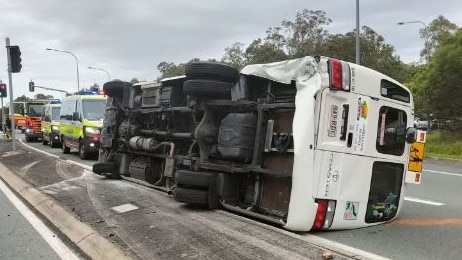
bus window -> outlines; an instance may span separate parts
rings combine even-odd
[[[401,110],[394,108],[385,106],[380,108],[379,117],[377,134],[376,147],[377,151],[384,154],[388,154],[400,156],[404,153],[405,141],[405,136],[407,121],[407,116],[405,112]]]
[[[385,97],[408,103],[410,103],[410,93],[406,90],[398,85],[395,84],[389,81],[382,79],[381,82],[381,95]]]
[[[386,221],[392,219],[396,215],[398,207],[403,176],[404,168],[403,164],[384,162],[375,162],[373,165],[371,182],[366,214],[365,221],[366,223],[370,223]]]

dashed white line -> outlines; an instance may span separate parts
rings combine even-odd
[[[425,172],[429,172],[436,173],[440,174],[453,176],[462,177],[462,174],[458,174],[447,172],[438,171],[430,170],[424,170],[426,169],[422,170]]]
[[[437,202],[426,200],[415,198],[409,197],[405,197],[404,200],[414,202],[426,204],[437,206],[442,206],[446,204],[438,202]]]

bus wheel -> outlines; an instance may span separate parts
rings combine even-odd
[[[201,188],[187,187],[176,187],[173,191],[174,198],[178,201],[181,202],[207,208],[212,209],[218,208],[219,204],[216,185],[216,179],[214,178],[210,184],[206,187]]]
[[[79,148],[79,155],[82,160],[85,160],[89,158],[89,153],[87,151],[86,147],[84,143],[80,143]]]
[[[208,191],[206,190],[199,190],[197,189],[183,188],[178,187],[174,189],[174,197],[177,201],[185,203],[203,206],[207,206],[208,202]]]
[[[231,66],[225,64],[209,62],[194,62],[186,64],[185,71],[185,75],[190,79],[211,79],[228,82],[233,82],[236,80],[239,73],[237,69]]]
[[[70,147],[67,147],[65,143],[64,138],[62,140],[62,149],[64,154],[69,154],[70,152]]]
[[[185,170],[180,170],[176,171],[175,176],[176,185],[181,187],[186,186],[191,186],[204,187],[208,188],[210,184],[214,182],[216,178],[214,173],[206,172],[197,172]]]
[[[26,136],[25,138],[26,142],[32,142],[32,138]]]
[[[112,162],[99,162],[94,164],[92,169],[94,173],[100,175],[104,176],[109,179],[120,179],[120,175],[117,172],[117,170],[115,164]]]
[[[184,81],[183,90],[188,95],[208,98],[214,98],[229,99],[230,97],[231,90],[233,83],[224,82],[220,81],[204,79],[195,79],[191,80]]]

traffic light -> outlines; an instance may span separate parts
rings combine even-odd
[[[29,84],[29,90],[30,92],[34,92],[35,88],[34,82],[32,81],[30,81]]]
[[[22,67],[21,62],[21,52],[19,46],[10,46],[9,49],[10,53],[11,67],[11,71],[12,73],[16,73],[20,72]]]
[[[7,88],[6,84],[0,84],[0,98],[6,98],[7,96]]]

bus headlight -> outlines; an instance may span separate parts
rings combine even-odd
[[[85,127],[84,130],[85,134],[95,135],[100,134],[99,128],[95,127]]]

